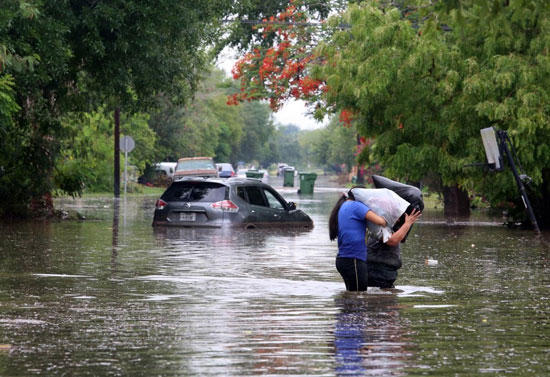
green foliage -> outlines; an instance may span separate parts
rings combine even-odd
[[[334,116],[326,127],[314,130],[304,132],[299,136],[300,145],[307,162],[317,166],[327,167],[338,170],[340,165],[344,164],[349,168],[357,164],[356,158],[357,152],[357,134],[354,127],[343,127],[341,121],[340,123]]]
[[[326,18],[329,13],[342,7],[342,1],[332,1],[313,2],[290,0],[272,0],[268,1],[260,0],[244,0],[235,2],[232,11],[232,19],[237,20],[230,25],[228,32],[224,38],[218,42],[218,50],[226,45],[243,50],[248,49],[252,44],[259,43],[266,45],[271,45],[275,36],[273,32],[267,38],[263,37],[256,24],[240,22],[246,20],[257,21],[268,20],[272,17],[286,10],[291,5],[298,6],[301,10],[315,15],[315,20]]]
[[[12,116],[21,108],[17,104],[14,97],[13,84],[13,80],[12,76],[8,75],[0,75],[0,136],[5,135],[7,127],[13,122]]]
[[[277,132],[277,140],[279,155],[282,161],[290,165],[294,165],[296,167],[300,167],[303,158],[302,151],[299,142],[300,129],[294,125],[286,125],[284,126],[279,126]]]
[[[163,161],[175,161],[180,157],[203,156],[213,156],[216,162],[232,162],[236,167],[237,161],[246,161],[259,160],[262,164],[276,161],[272,152],[272,140],[275,130],[271,117],[271,112],[266,104],[255,102],[248,102],[238,106],[227,106],[227,94],[237,90],[236,85],[225,77],[221,70],[212,70],[199,87],[197,92],[192,101],[184,107],[166,100],[161,110],[152,114],[149,124],[158,136],[156,159]]]
[[[19,210],[6,202],[6,198],[22,207],[34,197],[42,197],[56,186],[69,194],[76,193],[89,176],[80,165],[82,156],[75,157],[78,162],[69,162],[67,142],[75,139],[73,130],[65,124],[66,118],[82,111],[121,108],[123,114],[133,114],[158,105],[158,100],[165,98],[182,103],[192,95],[199,81],[201,72],[210,60],[208,47],[213,45],[220,31],[219,21],[232,8],[228,0],[205,0],[189,2],[170,0],[159,0],[153,5],[144,0],[97,2],[27,2],[14,0],[3,3],[0,14],[0,115],[2,122],[2,142],[7,147],[0,150],[0,163],[2,168],[0,214],[9,214]],[[143,156],[136,157],[140,165],[148,159],[151,151],[145,147]],[[104,134],[99,134],[96,141],[102,148],[109,143],[102,140]],[[92,170],[96,178],[105,177],[104,171]],[[4,121],[7,116],[13,121],[13,126]],[[15,98],[19,111],[10,103]],[[146,131],[135,124],[131,127]]]
[[[531,5],[490,8],[484,1],[460,2],[460,11],[456,6],[446,12],[439,9],[441,2],[420,9],[433,17],[417,30],[397,10],[383,9],[377,2],[368,2],[350,7],[348,11],[332,20],[331,24],[350,23],[351,30],[335,31],[331,39],[320,45],[318,53],[328,58],[326,63],[313,69],[319,79],[325,77],[330,88],[326,95],[326,108],[338,111],[345,110],[352,114],[359,133],[376,140],[372,148],[363,150],[362,159],[377,159],[386,166],[388,175],[405,180],[418,180],[426,176],[439,175],[444,185],[454,185],[483,192],[492,203],[510,202],[519,197],[514,181],[508,173],[486,177],[482,171],[464,167],[468,164],[485,160],[479,130],[489,126],[508,131],[518,152],[518,158],[540,192],[546,184],[543,179],[545,167],[549,166],[550,155],[545,140],[550,140],[548,93],[550,89],[547,79],[550,67],[547,55],[550,44],[548,8],[539,2],[533,2],[535,14],[523,11]],[[444,20],[446,28],[433,27]]]
[[[271,112],[267,104],[255,102],[247,102],[238,106],[242,114],[243,122],[243,135],[238,147],[238,153],[230,160],[234,162],[241,161],[248,161],[258,160],[262,166],[267,166],[274,162],[278,161],[278,154],[280,143],[275,143],[274,140],[277,134],[275,126],[272,120]]]
[[[226,89],[218,86],[222,84],[225,79],[221,71],[213,71],[199,87],[195,96],[187,105],[182,106],[167,100],[161,110],[154,113],[151,117],[149,124],[159,137],[157,148],[159,152],[156,159],[176,161],[182,157],[205,156],[216,157],[217,152],[221,154],[222,158],[226,157],[227,153],[235,148],[240,139],[241,125],[242,120],[237,109],[230,107],[226,105]]]
[[[114,180],[114,156],[113,113],[99,112],[75,114],[66,117],[63,123],[68,130],[67,132],[70,136],[63,145],[53,174],[54,188],[61,194],[80,195],[84,189],[93,192],[107,192],[112,191]],[[128,135],[134,139],[136,147],[128,155],[128,165],[136,166],[139,171],[143,171],[147,165],[153,161],[156,136],[147,124],[148,116],[141,114],[137,114],[133,116],[121,116],[121,136]],[[124,164],[124,153],[121,153],[121,165]]]
[[[88,181],[90,181],[93,174],[92,170],[86,166],[84,160],[66,159],[57,164],[53,178],[54,188],[55,191],[62,195],[69,195],[73,197],[80,196]]]

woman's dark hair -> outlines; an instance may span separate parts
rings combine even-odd
[[[345,194],[342,194],[336,203],[331,212],[329,219],[329,237],[332,242],[338,237],[338,214],[339,210],[342,205],[348,198],[354,200],[356,200],[352,192],[352,189],[357,188],[365,188],[365,186],[353,186],[347,193],[347,198]]]

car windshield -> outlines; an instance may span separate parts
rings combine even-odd
[[[208,182],[176,182],[171,185],[163,195],[161,199],[168,201],[202,202],[218,202],[226,199],[226,195],[227,187],[218,183]]]
[[[205,159],[199,159],[195,160],[187,160],[179,162],[178,163],[176,171],[200,170],[204,170],[209,169],[215,170],[215,167],[211,160]]]

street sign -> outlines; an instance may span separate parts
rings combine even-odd
[[[120,141],[120,150],[125,153],[125,158],[124,179],[124,195],[126,195],[127,187],[128,176],[127,173],[128,157],[128,153],[132,151],[135,147],[135,143],[132,137],[130,136],[124,136]]]
[[[496,139],[496,135],[495,131],[493,127],[489,127],[480,130],[482,140],[486,154],[487,162],[494,170],[499,171],[503,170],[499,144]]]
[[[120,141],[120,150],[123,152],[130,152],[134,149],[135,145],[135,142],[131,136],[124,136]]]

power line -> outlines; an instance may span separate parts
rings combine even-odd
[[[238,22],[242,24],[261,25],[283,25],[290,26],[288,25],[297,26],[307,26],[320,27],[324,25],[324,23],[318,22],[301,22],[279,21],[274,21],[252,20],[245,20],[237,19],[231,20],[225,19],[227,20],[222,20],[222,23],[231,23]],[[341,29],[349,29],[352,27],[347,24],[342,24],[335,27]]]

